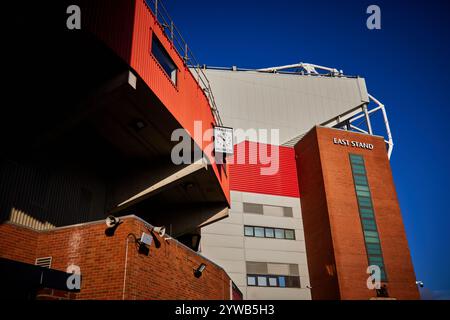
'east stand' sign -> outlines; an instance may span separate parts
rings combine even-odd
[[[333,143],[337,145],[339,145],[351,147],[364,149],[368,150],[372,150],[374,149],[374,145],[369,143],[365,143],[357,141],[353,141],[344,139],[333,138]]]

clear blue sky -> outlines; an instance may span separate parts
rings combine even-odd
[[[450,245],[449,166],[449,127],[450,111],[447,105],[450,79],[449,45],[450,33],[450,4],[445,1],[349,1],[336,1],[314,0],[303,1],[283,0],[272,1],[256,0],[239,0],[217,1],[205,0],[173,1],[165,0],[166,6],[199,61],[212,66],[237,66],[245,68],[266,67],[301,62],[308,62],[343,69],[346,74],[365,76],[369,91],[386,105],[396,145],[391,162],[417,278],[424,281],[428,291],[424,294],[437,298],[450,297]],[[378,4],[381,9],[382,29],[371,31],[366,28],[366,8],[371,4]]]

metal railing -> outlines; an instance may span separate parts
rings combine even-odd
[[[185,64],[190,70],[198,84],[205,94],[209,101],[211,110],[217,124],[222,126],[222,122],[214,97],[210,83],[197,60],[171,18],[161,0],[144,0],[148,8],[151,10],[157,21],[163,29],[165,34],[177,52],[183,60]]]

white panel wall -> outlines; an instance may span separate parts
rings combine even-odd
[[[202,229],[201,250],[202,254],[224,268],[243,293],[245,299],[311,299],[310,290],[305,287],[309,285],[309,278],[302,220],[301,215],[300,199],[296,198],[266,195],[231,191],[231,208],[228,218],[213,224]],[[299,265],[301,288],[274,288],[246,287],[246,261],[286,263]],[[261,226],[290,229],[294,229],[296,240],[272,239],[262,238],[244,237],[244,225]],[[243,212],[243,206],[244,202],[293,208],[293,217],[278,217],[247,213]]]
[[[325,122],[359,106],[369,101],[365,80],[361,78],[325,77],[294,75],[264,73],[252,71],[235,71],[206,69],[205,72],[210,82],[221,117],[225,125],[235,128],[247,129],[251,128],[260,129],[280,129],[280,145],[308,131],[314,126]]]

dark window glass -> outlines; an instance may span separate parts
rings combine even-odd
[[[268,287],[297,288],[301,288],[300,277],[298,276],[288,276],[266,275],[247,275],[247,285],[250,286]]]
[[[384,268],[384,264],[382,254],[382,250],[375,220],[375,214],[373,208],[370,190],[366,173],[366,169],[363,156],[351,154],[350,159],[351,167],[353,175],[355,190],[359,207],[359,212],[364,233],[364,237],[369,265],[378,265],[381,270],[381,277],[382,281],[386,281],[386,276]]]
[[[286,277],[286,286],[288,287],[295,288],[299,288],[300,286],[300,279],[299,277],[289,276],[290,277]]]
[[[285,235],[286,239],[293,240],[295,239],[295,234],[294,230],[285,230]]]
[[[162,68],[169,77],[175,85],[177,81],[177,67],[164,47],[154,34],[152,36],[152,46],[151,50],[152,54],[158,62]]]
[[[366,174],[366,173],[365,169],[363,165],[352,164],[352,168],[354,173],[357,174]]]
[[[367,178],[364,176],[359,175],[355,175],[354,178],[356,185],[358,185],[367,186],[368,184]]]
[[[267,227],[245,226],[244,227],[244,235],[248,237],[271,238],[293,240],[295,240],[295,230],[287,229],[276,228]]]

